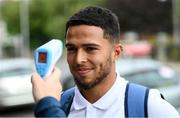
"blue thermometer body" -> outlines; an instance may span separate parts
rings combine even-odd
[[[53,70],[54,67],[56,63],[61,56],[63,51],[63,44],[61,40],[56,39],[52,39],[52,40],[43,45],[39,47],[35,50],[35,56],[34,54],[36,70],[42,78],[45,78],[50,75]]]

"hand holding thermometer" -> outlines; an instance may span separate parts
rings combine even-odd
[[[52,40],[43,45],[39,47],[35,50],[35,56],[34,54],[36,70],[42,78],[45,78],[50,75],[53,70],[54,67],[56,63],[62,54],[63,50],[63,44],[61,40],[56,39],[52,39]]]

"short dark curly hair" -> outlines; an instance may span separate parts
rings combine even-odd
[[[66,34],[67,32],[67,31],[70,26],[83,25],[83,24],[85,25],[96,26],[102,28],[104,32],[104,37],[112,42],[118,43],[119,42],[120,28],[118,18],[113,12],[105,8],[94,6],[90,6],[83,9],[76,13],[72,16],[70,18],[67,22],[66,25]]]

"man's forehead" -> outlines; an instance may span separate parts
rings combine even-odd
[[[77,36],[81,36],[92,35],[103,36],[104,32],[100,27],[87,25],[80,25],[76,26],[72,26],[68,28],[66,36],[68,37]]]

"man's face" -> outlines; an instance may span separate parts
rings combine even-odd
[[[94,87],[99,84],[103,81],[107,79],[112,70],[112,64],[114,67],[114,61],[112,57],[113,55],[113,46],[108,40],[103,37],[103,31],[100,27],[84,25],[80,25],[78,26],[72,26],[68,29],[66,37],[67,57],[67,59],[70,69],[71,72],[74,77],[76,84],[80,87],[84,89],[89,89]]]

